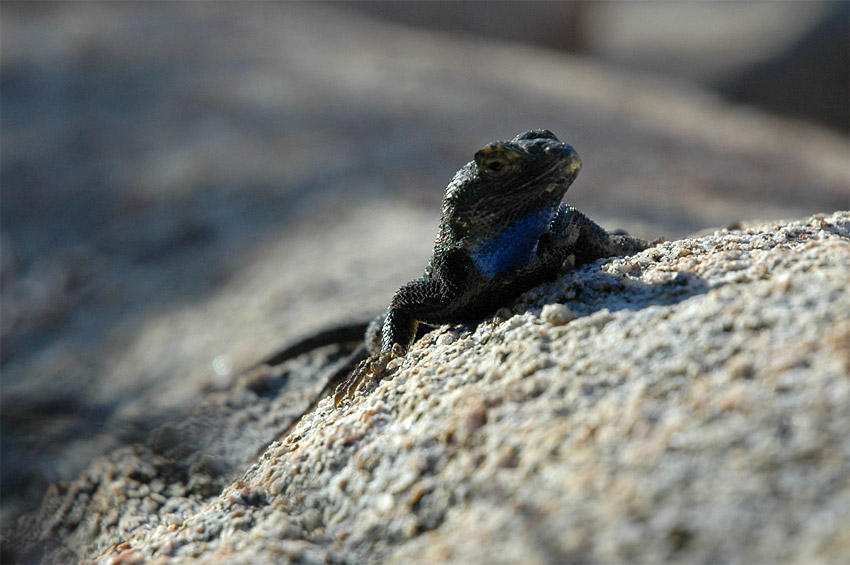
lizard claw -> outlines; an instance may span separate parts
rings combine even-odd
[[[345,381],[342,382],[336,389],[334,396],[334,403],[335,407],[339,407],[344,401],[351,401],[357,392],[363,390],[381,378],[389,360],[388,354],[380,354],[368,358],[362,361]]]
[[[337,387],[334,394],[334,406],[338,407],[345,401],[351,401],[357,392],[365,390],[384,376],[387,365],[392,359],[402,356],[401,347],[396,344],[392,350],[374,355],[362,361],[346,380]]]

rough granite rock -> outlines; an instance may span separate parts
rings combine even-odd
[[[284,437],[275,438],[275,375],[245,375],[237,386],[206,401],[203,412],[227,422],[205,447],[173,451],[196,436],[163,433],[146,445],[130,446],[97,461],[73,483],[53,486],[39,514],[29,516],[10,539],[22,556],[52,561],[79,559],[107,562],[325,562],[513,562],[844,562],[850,549],[850,211],[770,223],[664,243],[634,256],[598,261],[527,293],[512,307],[475,327],[438,329],[422,338],[389,377],[363,398],[336,411],[327,398]],[[289,378],[327,363],[320,355],[294,361]],[[244,444],[239,455],[218,455],[217,444]],[[200,412],[175,427],[204,421]]]
[[[440,202],[450,176],[483,144],[533,127],[549,128],[580,151],[585,167],[566,200],[609,229],[622,228],[639,237],[676,239],[706,227],[759,219],[794,218],[848,208],[848,138],[809,124],[762,114],[688,85],[542,49],[407,28],[368,18],[340,4],[280,2],[0,2],[2,49],[0,260],[0,380],[0,523],[5,533],[22,512],[36,510],[48,484],[76,478],[95,458],[141,440],[159,425],[192,412],[211,391],[230,390],[237,375],[286,341],[351,315],[368,314],[385,307],[399,285],[420,275],[432,249]]]

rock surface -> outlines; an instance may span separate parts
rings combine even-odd
[[[566,199],[609,229],[622,228],[642,237],[678,238],[701,228],[763,218],[791,218],[848,208],[847,138],[808,124],[773,118],[677,82],[610,68],[586,59],[535,48],[415,30],[376,21],[335,5],[282,3],[74,3],[0,2],[2,49],[0,296],[0,404],[0,522],[5,533],[23,511],[37,509],[49,484],[72,481],[98,457],[143,440],[165,422],[172,422],[147,445],[176,476],[192,483],[187,492],[217,492],[292,422],[316,383],[294,375],[317,376],[322,359],[305,360],[285,375],[238,375],[287,340],[336,321],[382,309],[400,284],[421,274],[435,234],[440,199],[450,177],[483,144],[534,127],[548,127],[577,148],[586,165]],[[244,427],[245,418],[264,421],[257,429]]]
[[[548,127],[579,150],[585,167],[566,199],[603,225],[644,237],[680,237],[702,228],[761,218],[797,217],[847,208],[847,139],[811,125],[772,118],[675,82],[626,72],[550,51],[412,30],[327,6],[287,3],[1,3],[2,13],[2,273],[2,399],[2,519],[7,529],[21,509],[37,507],[47,483],[74,478],[95,457],[144,437],[153,427],[191,412],[208,392],[229,389],[239,371],[278,348],[282,342],[340,319],[382,309],[398,285],[421,274],[435,236],[439,202],[449,178],[483,144],[535,127]]]
[[[275,418],[275,379],[315,373],[328,352],[293,361],[288,375],[246,374],[235,387],[208,399],[196,414],[162,431],[148,443],[123,448],[93,463],[75,482],[53,485],[40,513],[28,517],[11,539],[19,555],[47,560],[254,562],[305,561],[614,562],[840,562],[850,555],[850,265],[850,212],[838,212],[802,220],[753,225],[660,244],[635,256],[599,261],[526,293],[516,304],[473,328],[441,328],[421,338],[389,379],[337,411],[327,398],[284,437]],[[201,446],[202,433],[173,433],[206,422],[215,433]]]

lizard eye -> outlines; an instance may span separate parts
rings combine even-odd
[[[511,164],[505,155],[495,154],[490,154],[492,155],[481,156],[477,161],[480,170],[489,176],[494,177],[500,177],[510,172]]]
[[[504,166],[503,162],[499,160],[491,160],[490,162],[486,163],[486,167],[492,172],[498,172],[502,170]]]

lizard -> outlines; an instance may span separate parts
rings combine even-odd
[[[423,276],[404,285],[396,291],[385,314],[370,325],[364,340],[369,354],[335,390],[334,401],[336,407],[382,377],[390,361],[406,354],[422,326],[459,325],[479,322],[533,287],[555,278],[562,270],[589,263],[601,258],[637,253],[650,246],[650,242],[618,233],[609,233],[578,210],[561,201],[581,168],[581,159],[573,147],[561,141],[550,130],[536,129],[521,133],[510,140],[490,143],[475,153],[474,158],[457,172],[448,185],[442,204],[438,235]]]
[[[603,258],[636,253],[653,244],[618,232],[609,233],[575,208],[561,201],[583,164],[575,149],[544,128],[519,133],[512,140],[492,142],[475,153],[474,158],[457,172],[448,185],[442,204],[439,228],[433,251],[423,276],[404,285],[396,291],[385,314],[372,321],[343,324],[302,339],[258,364],[272,366],[323,345],[360,342],[338,365],[308,412],[333,388],[336,408],[385,374],[389,361],[404,356],[416,338],[432,327],[446,324],[461,325],[478,323],[531,288],[556,278],[560,272]]]

